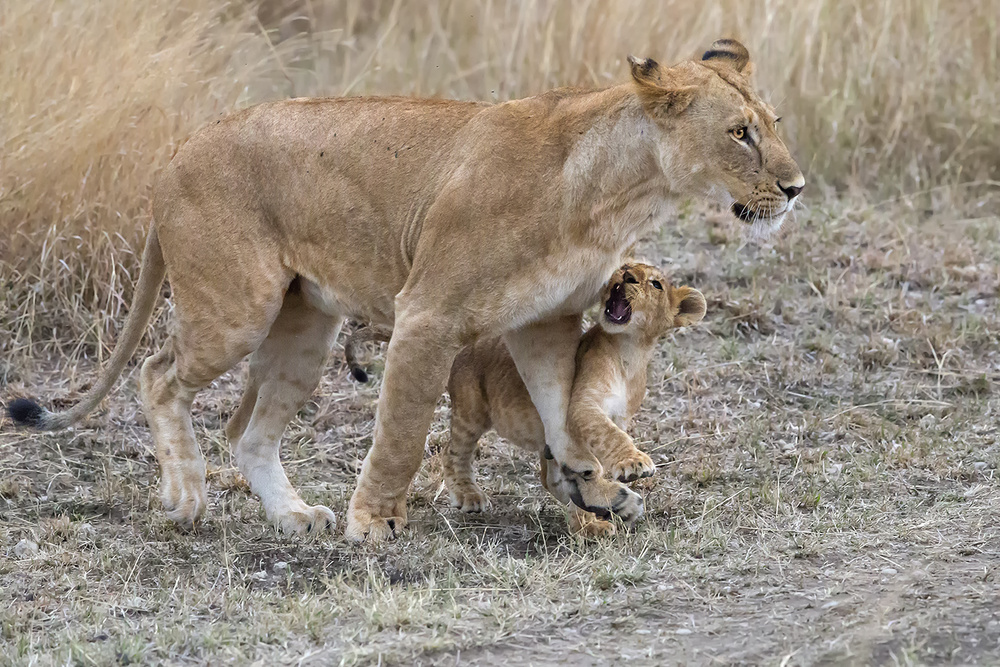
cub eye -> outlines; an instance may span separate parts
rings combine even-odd
[[[740,141],[744,141],[747,136],[747,129],[744,125],[744,127],[737,128],[730,131],[731,135],[736,139]]]
[[[663,289],[662,285],[659,281],[655,280],[653,280],[652,282],[651,280],[651,284],[655,289],[659,290]]]
[[[629,272],[624,272],[623,278],[625,283],[634,284],[638,282],[636,278]]]

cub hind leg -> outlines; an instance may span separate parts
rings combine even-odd
[[[489,506],[488,497],[475,481],[474,460],[480,438],[490,427],[489,406],[476,377],[463,361],[464,352],[455,361],[448,389],[452,404],[449,440],[440,454],[451,505],[465,512],[481,512]]]
[[[320,505],[310,506],[304,502],[289,481],[280,461],[280,439],[288,423],[311,395],[318,384],[330,350],[342,324],[342,318],[325,314],[307,303],[296,280],[286,294],[280,311],[265,340],[251,357],[247,386],[241,403],[226,428],[228,439],[233,443],[236,463],[252,490],[260,499],[268,519],[288,535],[320,532],[335,525],[334,513],[327,507]]]

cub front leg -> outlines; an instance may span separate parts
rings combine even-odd
[[[622,482],[629,482],[653,475],[655,468],[652,460],[648,455],[636,448],[631,437],[616,424],[606,413],[597,398],[589,395],[582,396],[574,394],[568,421],[570,437],[577,441],[587,444],[608,470],[612,477]]]

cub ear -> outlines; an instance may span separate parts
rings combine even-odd
[[[654,60],[649,58],[643,59],[628,55],[632,78],[637,85],[639,96],[644,106],[651,114],[663,116],[680,113],[690,104],[697,87],[678,83],[674,71],[660,65]]]
[[[745,76],[752,74],[753,67],[750,61],[750,55],[746,47],[738,41],[733,39],[721,39],[714,42],[708,51],[703,54],[701,61],[712,61],[731,68]]]
[[[683,286],[676,289],[671,299],[678,311],[674,319],[674,326],[679,327],[690,326],[696,324],[702,320],[706,313],[707,307],[706,299],[700,291],[687,286]]]

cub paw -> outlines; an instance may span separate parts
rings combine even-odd
[[[449,490],[450,503],[452,507],[457,508],[466,513],[475,513],[485,511],[489,506],[489,499],[479,486],[472,483],[472,485],[460,487],[455,490]]]
[[[570,513],[569,522],[569,526],[570,532],[573,536],[585,539],[594,539],[612,536],[616,534],[616,529],[613,523],[598,518],[592,514],[575,509]]]
[[[643,478],[652,476],[655,471],[655,466],[651,458],[646,454],[638,450],[634,450],[611,466],[609,469],[611,476],[621,482],[631,482]]]

